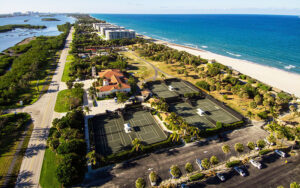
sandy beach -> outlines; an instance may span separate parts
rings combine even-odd
[[[165,41],[157,40],[156,43],[164,44],[170,47],[181,51],[185,51],[196,56],[200,56],[205,59],[211,60],[215,60],[220,63],[230,67],[235,70],[243,74],[247,75],[273,87],[284,91],[288,93],[293,94],[298,97],[300,97],[300,75],[275,68],[267,66],[262,65],[248,61],[244,60],[236,59],[229,57],[220,55],[207,51],[190,47],[175,44],[166,42]]]

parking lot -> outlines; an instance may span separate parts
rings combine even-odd
[[[300,157],[298,156],[285,158],[281,158],[277,155],[273,153],[263,157],[259,160],[262,163],[263,167],[262,169],[258,169],[250,164],[241,167],[246,172],[246,176],[244,177],[241,176],[233,170],[230,170],[223,175],[226,177],[226,182],[221,182],[216,176],[206,179],[205,181],[188,186],[192,188],[205,187],[222,187],[229,188],[233,187],[254,188],[252,187],[259,188],[273,188],[282,185],[285,187],[289,187],[289,184],[295,181],[299,183],[300,177]],[[285,165],[285,160],[290,161]]]
[[[95,116],[92,120],[92,124],[94,133],[96,152],[102,155],[107,155],[119,152],[125,149],[131,148],[131,143],[133,139],[138,138],[146,144],[151,144],[159,142],[167,139],[167,135],[166,135],[155,121],[153,117],[150,112],[142,111],[127,111],[123,118],[118,115],[107,115]],[[125,133],[124,128],[124,124],[129,123],[132,127],[133,131],[129,133]]]
[[[235,143],[241,142],[245,147],[248,141],[256,142],[259,139],[264,138],[269,135],[259,127],[253,126],[229,132],[223,135],[225,139],[224,143],[217,140],[209,140],[193,144],[187,147],[182,147],[156,152],[134,160],[124,163],[113,168],[111,168],[95,173],[86,180],[87,184],[84,186],[114,187],[130,188],[135,186],[135,180],[139,177],[143,177],[146,181],[148,186],[150,185],[148,176],[151,171],[156,171],[161,179],[164,180],[171,178],[168,171],[171,165],[178,165],[183,175],[187,174],[184,167],[187,162],[191,162],[196,170],[199,170],[195,163],[196,158],[202,159],[209,158],[213,155],[217,156],[220,162],[230,159],[231,156],[237,156],[238,154],[233,148]],[[256,171],[260,172],[273,171],[272,168],[277,170],[277,178],[271,181],[281,182],[290,180],[285,180],[281,179],[288,175],[284,173],[283,174],[279,173],[281,169],[276,166],[277,162],[264,163],[268,166],[263,171],[250,167],[249,173],[251,173],[249,177],[263,181],[264,176],[262,174],[256,175]],[[237,184],[249,179],[237,175],[235,172],[231,172],[233,177],[229,177],[227,181],[221,184],[219,182],[213,183],[205,183],[205,186],[217,186],[221,187],[224,183],[224,187],[230,187],[231,183],[238,179]],[[224,154],[221,148],[223,144],[228,144],[231,149],[231,153],[227,155]],[[281,159],[276,159],[281,166],[283,161]],[[244,153],[250,152],[246,147]],[[290,163],[295,166],[296,162]],[[260,186],[252,186],[256,188]],[[240,185],[239,185],[239,187],[245,187]],[[295,172],[291,173],[295,175]],[[292,176],[293,179],[296,176]]]

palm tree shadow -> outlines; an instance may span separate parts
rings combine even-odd
[[[30,158],[36,155],[37,155],[40,150],[45,150],[46,146],[45,144],[37,144],[39,145],[34,144],[34,145],[28,147],[25,154],[25,157]]]
[[[28,171],[21,171],[18,176],[16,183],[16,187],[29,187],[33,186],[33,184],[31,180],[28,178],[31,178],[33,174],[32,172]]]

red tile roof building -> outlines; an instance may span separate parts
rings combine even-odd
[[[130,86],[127,82],[128,80],[120,70],[116,69],[108,69],[100,72],[98,74],[100,78],[103,78],[103,86],[97,87],[96,86],[98,98],[99,97],[103,97],[107,95],[109,95],[116,92],[129,92],[131,91],[131,87]]]

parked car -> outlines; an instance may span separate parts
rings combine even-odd
[[[267,141],[269,140],[265,138],[264,141],[269,145],[274,146],[275,144],[275,143]]]
[[[216,175],[221,181],[225,181],[225,178],[223,174],[221,173],[216,173]]]
[[[246,174],[242,168],[236,166],[235,165],[234,170],[242,176],[245,177],[246,175]]]
[[[196,160],[196,164],[199,166],[200,170],[204,170],[204,166],[203,168],[202,163],[200,159],[198,157]]]
[[[259,162],[252,159],[251,158],[250,162],[253,166],[259,169],[263,168],[262,167],[262,164]]]
[[[275,150],[274,152],[280,156],[282,157],[286,157],[286,153],[280,150]]]

